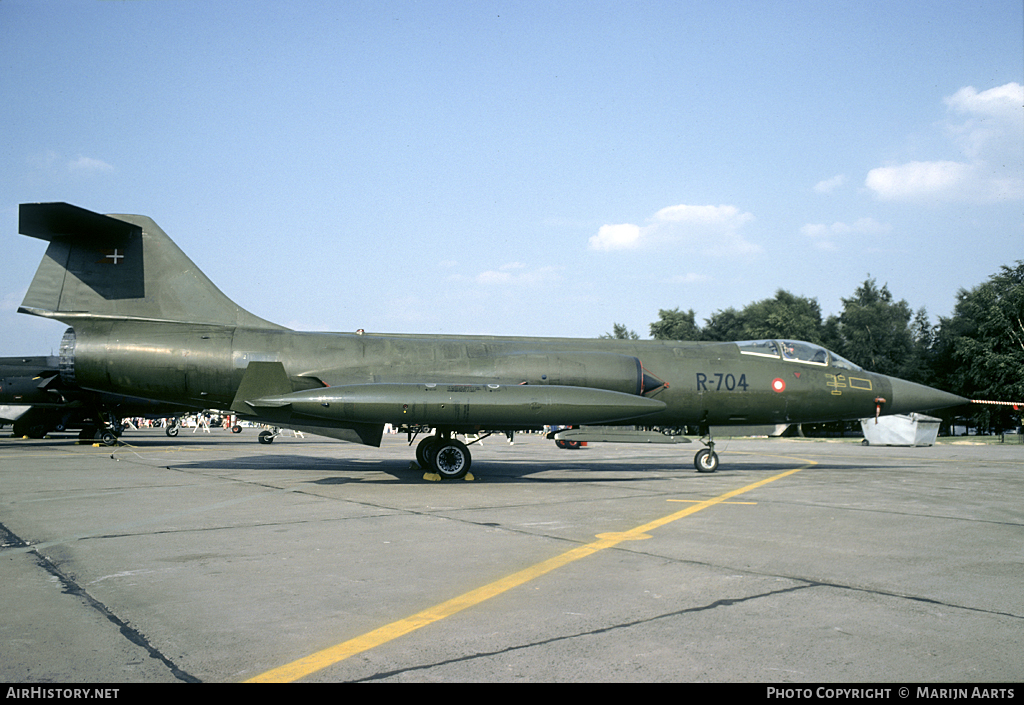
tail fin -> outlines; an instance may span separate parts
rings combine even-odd
[[[41,203],[20,205],[19,233],[49,241],[49,245],[19,311],[60,320],[70,324],[85,319],[136,319],[281,329],[277,326],[242,309],[220,291],[149,217],[130,215],[102,215],[65,203]]]

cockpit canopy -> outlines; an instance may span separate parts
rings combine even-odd
[[[840,356],[820,346],[802,341],[782,340],[754,340],[738,342],[741,354],[765,357],[780,358],[787,361],[833,367],[848,370],[861,371],[860,367]]]

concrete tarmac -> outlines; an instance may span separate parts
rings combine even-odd
[[[699,445],[653,446],[594,444],[577,451],[560,450],[540,436],[492,437],[473,447],[473,481],[425,482],[404,436],[387,436],[379,450],[315,437],[280,437],[271,445],[258,445],[253,428],[236,435],[184,431],[173,440],[158,430],[128,431],[120,449],[79,445],[71,435],[42,440],[0,439],[0,578],[5,600],[0,623],[0,683],[238,682],[247,680],[469,682],[528,682],[1007,683],[1024,681],[1024,445],[941,445],[925,448],[866,447],[850,442],[727,439],[718,444],[722,464],[717,474],[696,474],[691,460]]]

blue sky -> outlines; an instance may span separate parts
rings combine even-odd
[[[17,206],[23,202],[64,201],[104,213],[150,215],[229,296],[258,316],[298,329],[596,337],[620,321],[645,336],[659,309],[694,308],[699,319],[773,295],[778,288],[817,299],[827,316],[869,276],[933,317],[950,315],[958,288],[975,286],[1024,255],[1024,12],[1020,0],[973,2],[486,2],[225,2],[153,0],[50,2],[3,0],[0,4],[0,227],[5,243],[0,265],[0,355],[47,354],[57,347],[65,325],[16,313],[46,244],[17,234]]]

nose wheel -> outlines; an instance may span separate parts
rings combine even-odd
[[[698,472],[703,473],[713,473],[717,470],[719,463],[719,459],[714,449],[715,445],[709,429],[706,429],[706,442],[702,437],[701,441],[707,447],[697,452],[694,458],[694,464]]]
[[[710,449],[706,448],[697,452],[694,459],[694,464],[698,472],[705,473],[712,473],[717,470],[719,463],[719,459],[716,453]]]

